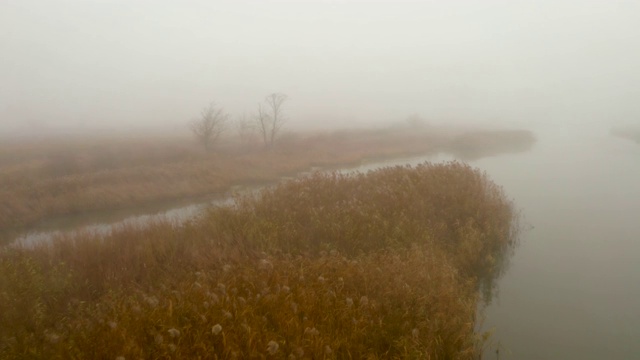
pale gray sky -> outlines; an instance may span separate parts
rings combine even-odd
[[[640,123],[640,1],[547,0],[527,1],[271,1],[0,0],[0,132],[32,126],[55,128],[59,127],[182,126],[210,101],[215,101],[232,114],[251,113],[266,94],[275,91],[289,94],[287,109],[291,124],[316,122],[346,126],[401,119],[415,112],[435,122],[449,121],[527,125]]]

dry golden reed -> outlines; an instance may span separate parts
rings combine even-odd
[[[159,358],[241,359],[245,358],[332,359],[477,359],[483,336],[474,333],[481,282],[499,275],[505,254],[514,246],[516,218],[512,205],[501,190],[482,173],[456,161],[445,164],[425,164],[415,167],[392,167],[358,175],[318,174],[294,180],[256,194],[239,197],[234,206],[211,209],[207,214],[181,226],[160,222],[144,228],[124,227],[108,235],[82,235],[31,248],[4,248],[0,253],[0,358],[14,359],[99,358],[124,359]]]
[[[0,231],[27,226],[52,217],[132,207],[151,203],[226,192],[232,185],[272,182],[284,175],[291,175],[315,166],[332,166],[358,163],[364,159],[391,157],[449,150],[464,146],[466,150],[481,155],[483,148],[506,151],[511,147],[510,133],[486,132],[481,136],[459,140],[454,135],[431,129],[427,131],[347,131],[283,136],[273,149],[267,151],[259,146],[229,142],[221,144],[215,152],[205,153],[189,138],[184,139],[177,137],[84,138],[0,143]]]

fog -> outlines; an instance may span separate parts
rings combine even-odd
[[[386,138],[390,132],[365,130],[356,148],[342,141],[350,132],[329,139],[291,136],[274,158],[266,141],[245,142],[240,133],[237,144],[213,152],[164,139],[127,142],[70,141],[32,142],[1,148],[0,227],[25,225],[24,243],[50,239],[66,228],[104,232],[133,220],[135,225],[173,216],[190,220],[223,191],[257,191],[243,184],[276,182],[312,168],[361,164],[358,171],[387,166],[459,159],[485,171],[511,196],[522,217],[523,233],[508,270],[500,280],[496,301],[486,304],[478,330],[496,328],[484,354],[486,358],[561,359],[635,358],[640,352],[640,314],[635,303],[640,296],[640,161],[640,132],[628,130],[640,125],[640,1],[587,0],[467,1],[338,1],[0,0],[0,144],[18,143],[30,135],[129,133],[154,131],[189,134],[188,123],[213,101],[234,118],[254,115],[258,104],[270,93],[285,93],[286,130],[388,126],[418,115],[430,124],[532,130],[537,143],[523,151],[488,152],[486,157],[460,158],[451,144],[464,148],[470,138],[490,149],[505,138],[518,142],[512,135],[526,131],[497,132],[485,139],[481,136],[431,138],[431,127],[417,140],[413,130],[397,132],[406,154],[431,153],[400,159],[395,146],[381,146],[377,136]],[[226,195],[213,203],[227,203]],[[0,352],[6,348],[0,336]]]
[[[491,125],[532,128],[586,125],[607,129],[613,125],[638,122],[640,71],[640,3],[635,1],[375,1],[186,1],[62,0],[56,1],[4,0],[0,6],[0,132],[56,131],[65,129],[180,128],[212,100],[233,115],[251,114],[266,94],[278,91],[290,96],[286,107],[290,126],[360,126],[404,119],[411,114],[419,114],[433,123]]]

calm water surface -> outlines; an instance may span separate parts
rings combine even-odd
[[[486,326],[496,328],[495,338],[501,346],[500,359],[640,359],[640,148],[637,144],[603,135],[582,135],[578,132],[554,132],[541,136],[535,150],[526,154],[483,159],[474,164],[484,169],[513,197],[534,229],[523,234],[523,239],[512,260],[510,268],[500,282],[498,300],[486,310]]]

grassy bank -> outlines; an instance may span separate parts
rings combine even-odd
[[[0,357],[9,359],[40,358],[292,358],[355,358],[472,359],[478,356],[483,336],[474,332],[481,283],[489,283],[499,274],[514,243],[515,216],[513,206],[501,190],[482,173],[458,162],[446,164],[388,168],[360,175],[319,174],[287,182],[258,194],[239,198],[233,207],[212,209],[197,220],[176,227],[163,222],[142,229],[124,228],[106,236],[87,235],[32,249],[5,248],[0,254]]]
[[[357,163],[366,159],[460,150],[475,156],[497,151],[517,151],[523,146],[531,146],[532,136],[527,132],[477,132],[471,137],[460,132],[430,129],[419,131],[412,130],[342,131],[307,134],[289,134],[281,138],[275,147],[267,151],[260,146],[228,142],[220,143],[215,152],[205,154],[191,139],[168,136],[88,138],[84,137],[6,142],[0,145],[0,231],[27,226],[51,217],[137,206],[154,202],[198,196],[226,191],[233,185],[270,182],[284,175],[294,174],[316,166],[334,166]]]
[[[640,128],[627,127],[625,128],[619,128],[613,129],[611,130],[611,134],[615,136],[633,141],[639,144],[640,144]]]

